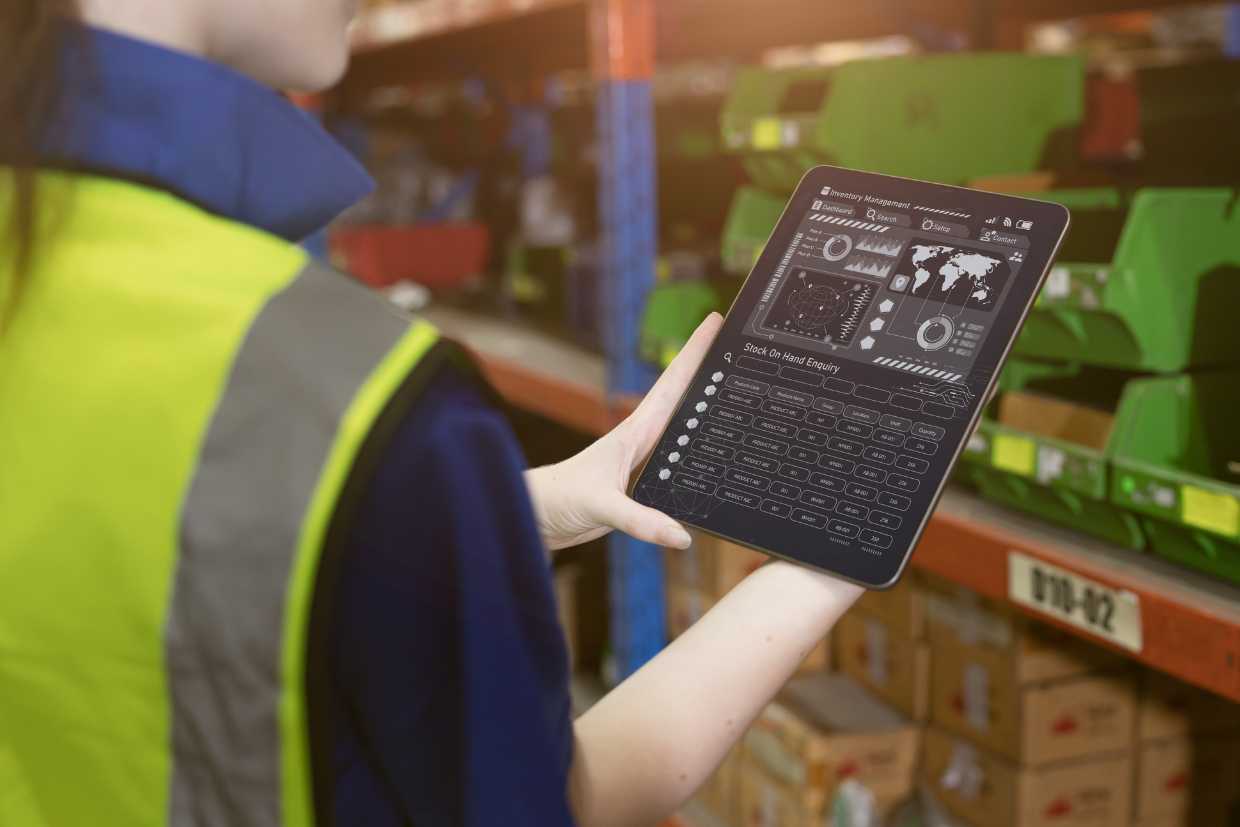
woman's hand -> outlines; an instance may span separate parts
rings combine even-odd
[[[722,317],[714,312],[706,318],[634,412],[609,433],[578,454],[559,463],[529,470],[525,475],[541,534],[549,550],[583,543],[618,529],[640,540],[673,547],[686,548],[691,541],[687,531],[674,520],[656,510],[638,504],[625,494],[632,473],[652,450],[721,327]]]

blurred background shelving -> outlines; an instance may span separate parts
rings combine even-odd
[[[729,305],[801,171],[817,163],[834,163],[1044,197],[1072,207],[1074,227],[992,402],[912,562],[911,601],[979,603],[1014,629],[1027,623],[1136,673],[1122,693],[1137,720],[1165,678],[1240,703],[1240,443],[1229,414],[1240,400],[1240,338],[1232,317],[1240,302],[1240,59],[1240,6],[1140,0],[889,0],[849,4],[788,0],[399,0],[370,3],[355,31],[354,65],[340,87],[316,103],[330,127],[362,157],[380,182],[378,193],[332,229],[335,261],[466,344],[509,405],[532,462],[562,457],[619,422],[703,315]],[[721,593],[716,561],[753,559],[702,537],[696,569],[678,572],[659,549],[614,537],[605,556],[590,548],[557,557],[562,604],[582,679],[595,690],[635,670]],[[1056,774],[1021,753],[1004,754],[963,723],[954,729],[932,711],[900,710],[927,731],[907,786],[973,824],[1039,824],[1009,800],[980,820],[926,768],[943,753],[995,787],[1054,788]],[[1018,580],[1028,574],[1123,603],[1122,630],[1084,626],[1029,598]],[[703,811],[743,813],[747,824],[794,824],[788,790],[725,794],[719,781],[685,816],[704,825]],[[876,632],[886,609],[861,607],[849,646],[873,659],[898,643],[913,664],[943,645],[919,630]],[[1140,803],[1086,824],[1218,824],[1152,815],[1189,804]],[[1172,737],[1199,739],[1194,722],[1163,731],[1132,729],[1133,773]],[[834,662],[847,674],[849,656],[837,644],[810,673]],[[731,789],[746,789],[743,771],[724,765]]]

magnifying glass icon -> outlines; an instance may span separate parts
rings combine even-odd
[[[732,353],[730,352],[725,353],[723,358],[728,364],[732,364]]]
[[[872,220],[876,220],[876,212],[874,208],[868,209],[866,214],[868,218]]]

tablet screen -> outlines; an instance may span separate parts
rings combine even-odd
[[[634,488],[634,498],[686,523],[769,553],[826,570],[874,588],[895,583],[919,537],[1067,227],[1067,210],[1046,202],[821,166],[805,176],[726,318],[724,326]]]

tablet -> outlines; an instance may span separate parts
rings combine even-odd
[[[784,559],[825,571],[870,588],[887,588],[897,581],[911,555],[1067,230],[1069,212],[1058,204],[831,167],[817,167],[804,176],[725,319],[725,324],[634,485],[633,498],[693,527]]]

